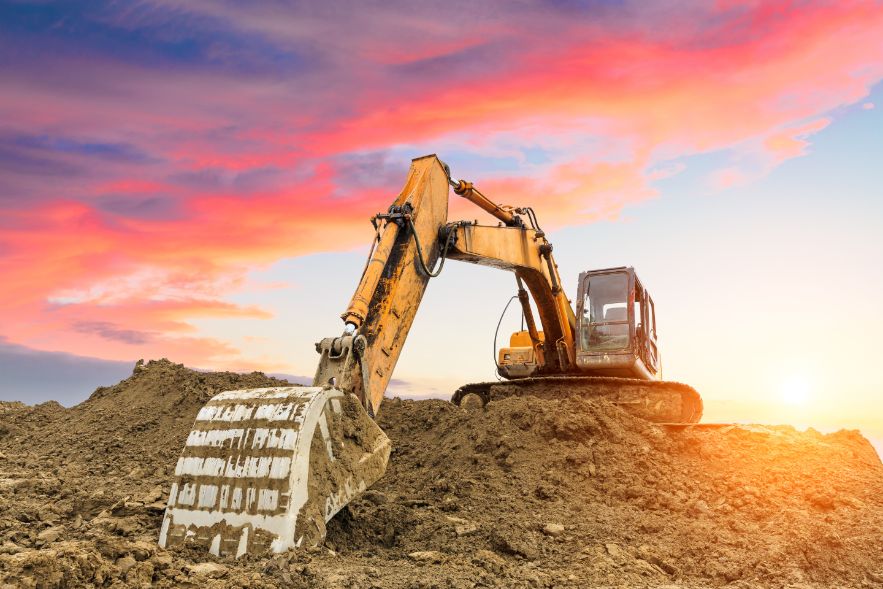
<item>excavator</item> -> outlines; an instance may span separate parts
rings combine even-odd
[[[525,328],[511,336],[508,347],[500,348],[496,366],[502,381],[464,385],[453,394],[452,401],[459,404],[470,398],[486,404],[511,395],[531,395],[545,398],[578,395],[603,398],[642,418],[661,423],[696,423],[702,416],[702,402],[697,392],[687,385],[661,380],[654,301],[630,266],[584,272],[579,276],[576,311],[565,293],[551,245],[532,208],[496,204],[469,182],[452,178],[449,167],[434,155],[413,159],[404,187],[387,211],[370,219],[376,232],[362,276],[343,317],[343,334],[316,343],[319,361],[312,386],[290,386],[228,391],[217,394],[200,409],[176,467],[159,538],[161,547],[194,546],[223,557],[276,552],[322,544],[329,520],[385,473],[392,443],[374,421],[430,278],[438,276],[448,258],[514,273]],[[448,219],[449,188],[498,220],[496,226]]]

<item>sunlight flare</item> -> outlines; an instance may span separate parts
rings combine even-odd
[[[784,380],[780,388],[780,399],[785,404],[795,406],[805,406],[809,403],[811,396],[811,384],[809,380],[805,375],[797,374],[789,377]]]

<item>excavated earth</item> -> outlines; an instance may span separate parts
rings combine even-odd
[[[783,427],[751,426],[671,431],[639,419],[608,403],[581,399],[506,398],[483,407],[458,407],[444,401],[387,400],[379,421],[395,445],[386,477],[332,520],[324,547],[263,558],[219,559],[193,551],[165,551],[155,544],[176,459],[199,407],[218,391],[281,384],[261,374],[198,373],[167,361],[139,363],[129,380],[98,390],[84,403],[69,409],[52,402],[30,407],[17,403],[0,403],[0,587],[305,587],[316,588],[627,587],[883,587],[883,465],[868,441],[852,430],[826,435]]]

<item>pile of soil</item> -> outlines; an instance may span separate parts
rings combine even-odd
[[[331,521],[327,541],[319,548],[262,558],[220,559],[193,550],[165,551],[155,544],[174,466],[199,406],[222,390],[285,384],[262,374],[200,373],[166,361],[139,363],[129,380],[96,391],[86,402],[68,410],[54,402],[30,407],[17,403],[0,404],[0,587],[252,587],[371,588],[574,587],[883,587],[883,466],[872,446],[856,431],[826,435],[783,427],[749,426],[671,430],[643,421],[606,402],[576,398],[542,400],[534,397],[506,398],[483,407],[458,407],[443,401],[386,400],[379,421],[395,445],[386,477]]]

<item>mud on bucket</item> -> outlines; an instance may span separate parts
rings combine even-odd
[[[319,544],[324,540],[326,524],[339,510],[383,475],[391,449],[390,441],[354,397],[332,388],[310,387],[277,387],[223,392],[213,397],[200,411],[177,464],[160,533],[159,546],[196,545],[213,554],[239,556],[248,553],[282,552],[292,548]]]

